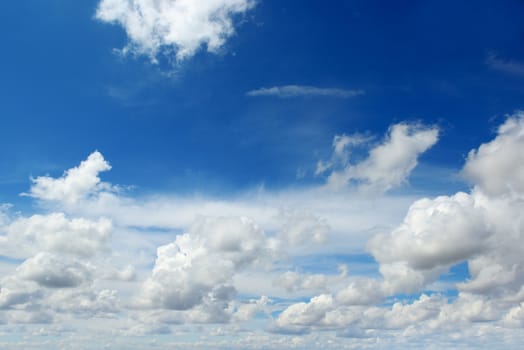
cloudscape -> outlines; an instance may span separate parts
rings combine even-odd
[[[0,4],[4,37],[0,86],[0,349],[521,349],[524,343],[524,5],[523,1],[460,3],[448,1],[397,1],[146,0],[26,1]]]

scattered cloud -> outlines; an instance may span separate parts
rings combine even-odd
[[[287,85],[283,86],[277,86],[266,88],[262,88],[249,91],[245,95],[253,97],[266,96],[272,96],[280,98],[307,97],[323,97],[346,98],[350,98],[363,95],[365,94],[364,90],[359,89],[355,90],[349,90],[337,88],[324,88],[311,86],[297,85]]]
[[[223,200],[165,197],[133,198],[112,190],[114,186],[102,182],[98,175],[109,166],[98,152],[60,177],[32,182],[40,189],[33,198],[53,204],[54,212],[26,216],[11,213],[10,206],[2,206],[0,226],[0,255],[9,259],[0,283],[1,322],[7,325],[76,324],[87,318],[100,320],[89,327],[102,334],[111,319],[111,337],[179,332],[194,323],[218,337],[228,334],[239,336],[239,347],[252,348],[245,332],[275,344],[281,340],[284,348],[291,348],[280,334],[300,335],[296,343],[322,335],[322,342],[333,333],[333,348],[342,341],[338,337],[352,337],[358,346],[387,337],[394,348],[402,348],[401,338],[425,343],[429,337],[443,334],[463,343],[480,332],[489,338],[513,336],[523,324],[524,272],[521,243],[524,237],[524,188],[521,175],[522,159],[520,153],[524,135],[524,112],[509,117],[498,129],[494,138],[469,153],[462,172],[472,185],[471,191],[415,200],[411,197],[371,196],[344,188],[337,191],[323,187],[266,193],[246,193],[240,199]],[[421,153],[438,141],[438,130],[433,127],[402,123],[392,126],[384,140],[375,145],[370,136],[342,135],[333,140],[333,157],[327,171],[338,171],[335,167],[359,169],[368,186],[373,183],[370,172],[402,174],[378,181],[380,189],[405,180]],[[373,274],[354,274],[352,260],[332,264],[328,272],[322,259],[349,251],[367,249],[376,270]],[[469,275],[450,283],[445,291],[434,291],[435,285],[454,265],[467,263]],[[353,163],[355,147],[370,148],[367,157]],[[315,268],[297,263],[295,258],[308,254]],[[266,322],[270,334],[249,328],[254,323]]]
[[[84,161],[77,167],[72,168],[66,171],[62,177],[55,179],[49,176],[42,176],[32,179],[33,184],[28,195],[35,198],[47,201],[57,201],[72,204],[80,200],[83,197],[95,193],[100,190],[108,188],[106,184],[102,183],[98,175],[101,172],[110,170],[111,166],[105,160],[100,152],[95,151]]]
[[[149,56],[152,61],[156,62],[157,56],[162,53],[169,55],[173,54],[178,61],[190,58],[199,50],[205,46],[208,52],[216,52],[223,47],[228,38],[235,33],[234,24],[235,16],[244,14],[256,5],[255,0],[215,0],[200,2],[189,0],[160,0],[156,1],[142,0],[101,0],[96,11],[96,18],[104,22],[118,24],[124,28],[129,39],[128,45],[123,49],[124,54],[128,52]]]

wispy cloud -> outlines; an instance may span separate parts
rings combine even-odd
[[[486,64],[493,69],[506,73],[520,76],[524,76],[524,62],[518,61],[516,60],[500,58],[499,56],[491,52],[486,59]]]
[[[281,98],[286,98],[310,96],[321,96],[341,98],[350,98],[366,94],[365,91],[360,89],[351,89],[349,90],[337,88],[324,88],[312,86],[298,85],[285,85],[283,86],[277,86],[266,88],[265,87],[250,91],[245,94],[248,96],[256,97],[261,96],[273,96]]]

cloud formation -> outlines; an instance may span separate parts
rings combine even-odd
[[[151,277],[144,281],[137,307],[184,311],[188,313],[178,315],[187,320],[198,320],[198,322],[225,322],[232,316],[231,303],[237,292],[232,283],[232,278],[236,272],[253,264],[271,258],[273,248],[261,229],[250,219],[243,217],[218,218],[198,217],[188,232],[177,236],[174,242],[158,247],[155,265]]]
[[[365,194],[321,188],[247,196],[235,202],[167,198],[132,198],[116,191],[97,176],[108,164],[97,152],[59,178],[48,177],[36,199],[54,204],[52,212],[27,216],[12,214],[9,205],[0,210],[0,253],[6,260],[0,262],[3,273],[0,283],[0,322],[7,324],[80,324],[85,319],[97,319],[89,325],[102,334],[110,319],[113,337],[176,332],[195,322],[211,334],[238,336],[241,348],[257,348],[242,336],[244,331],[273,345],[282,340],[281,348],[292,348],[280,334],[300,335],[296,343],[307,349],[306,338],[326,345],[327,338],[340,348],[340,337],[351,337],[359,347],[384,338],[400,348],[404,338],[424,344],[437,333],[466,341],[475,335],[513,337],[524,323],[524,266],[521,243],[524,238],[524,187],[521,174],[524,113],[513,114],[498,129],[494,138],[470,152],[461,172],[472,184],[470,191],[402,202],[388,195],[367,203]],[[333,156],[326,164],[326,171],[370,169],[394,176],[379,184],[381,189],[406,178],[420,155],[438,139],[438,129],[403,123],[392,126],[384,140],[375,145],[369,135],[338,135],[333,141]],[[363,263],[347,257],[349,249],[363,249],[365,239],[371,262]],[[443,279],[455,265],[467,265],[467,275],[450,282]],[[390,200],[390,206],[406,206],[402,219],[379,207]],[[359,147],[370,150],[361,161],[352,161]],[[271,336],[250,326],[264,322]],[[358,263],[373,271],[363,273]],[[359,239],[362,245],[351,248]]]
[[[369,241],[368,248],[378,263],[382,279],[358,279],[336,293],[322,294],[303,302],[291,305],[275,319],[275,330],[282,332],[310,332],[317,329],[353,329],[349,336],[368,336],[370,331],[401,329],[413,336],[427,334],[428,330],[443,332],[472,327],[478,322],[488,322],[494,327],[509,327],[522,324],[521,304],[524,300],[524,265],[521,242],[524,238],[524,190],[521,173],[522,161],[520,152],[524,131],[524,115],[520,112],[510,117],[499,127],[495,138],[470,152],[462,172],[474,185],[470,193],[459,192],[454,195],[421,199],[411,205],[402,224],[390,232],[378,235]],[[401,293],[415,294],[426,291],[453,266],[464,262],[468,264],[469,278],[455,283],[458,297],[447,297],[438,293],[430,296],[423,294],[412,302],[396,302],[392,307],[374,306]]]
[[[81,162],[79,166],[70,169],[65,172],[62,177],[56,179],[49,176],[42,176],[32,179],[33,184],[28,195],[41,200],[63,202],[70,204],[74,204],[84,197],[103,189],[108,189],[108,185],[101,182],[99,175],[100,172],[111,170],[109,163],[105,160],[100,152],[94,151],[86,160]]]
[[[438,128],[425,126],[417,123],[399,123],[390,127],[384,140],[380,144],[369,149],[368,157],[361,161],[351,162],[350,156],[353,149],[369,142],[369,138],[359,134],[353,135],[335,135],[333,142],[333,154],[330,161],[320,161],[317,165],[316,175],[320,175],[331,171],[327,177],[328,186],[335,188],[340,188],[354,182],[362,189],[384,192],[404,184],[412,171],[417,165],[419,156],[435,144],[438,140],[439,132]]]
[[[324,88],[312,86],[298,85],[286,85],[282,86],[277,86],[266,88],[261,88],[249,91],[245,94],[252,97],[267,96],[272,96],[280,98],[307,97],[325,97],[346,98],[350,98],[366,94],[363,90],[359,89],[355,90],[349,90],[337,88]]]
[[[101,0],[96,11],[96,18],[104,22],[118,24],[124,28],[129,39],[129,43],[122,51],[146,55],[154,62],[159,53],[173,53],[178,61],[189,58],[205,45],[208,52],[217,52],[225,43],[227,39],[235,33],[234,26],[234,17],[245,13],[255,5],[255,0],[217,0],[203,1],[181,0],[159,0],[155,1],[143,0]]]

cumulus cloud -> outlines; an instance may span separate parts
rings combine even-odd
[[[154,308],[178,310],[191,310],[192,317],[205,322],[225,319],[223,313],[230,307],[229,303],[236,294],[236,290],[232,284],[232,278],[235,272],[264,258],[271,248],[270,242],[259,227],[250,219],[243,217],[218,218],[200,217],[195,222],[187,233],[177,236],[174,242],[158,248],[156,261],[151,277],[144,282],[142,289],[141,298],[137,305]]]
[[[261,88],[249,91],[245,94],[252,97],[267,96],[272,96],[280,98],[305,97],[325,97],[346,98],[350,98],[366,94],[363,90],[359,89],[355,90],[349,90],[337,88],[324,88],[312,86],[296,85],[287,85],[283,86],[277,86],[266,88]]]
[[[221,0],[203,1],[181,0],[161,0],[157,1],[141,0],[101,0],[96,11],[96,18],[104,22],[118,24],[124,28],[130,41],[124,50],[146,55],[155,61],[158,54],[164,51],[175,52],[177,60],[187,59],[195,54],[201,47],[205,46],[209,52],[216,52],[224,45],[227,39],[235,33],[234,26],[234,17],[243,14],[255,6],[255,0]]]
[[[418,157],[425,152],[438,141],[439,130],[435,127],[428,127],[418,124],[399,123],[391,126],[385,139],[382,143],[370,149],[368,157],[361,161],[352,163],[349,158],[352,147],[366,143],[369,139],[359,135],[336,135],[333,142],[334,153],[331,162],[320,162],[317,166],[317,175],[332,170],[327,179],[329,187],[340,188],[351,183],[357,183],[361,188],[380,192],[384,192],[399,186],[406,182],[407,178],[418,163]]]
[[[17,268],[16,274],[22,279],[33,281],[44,287],[51,288],[67,288],[76,287],[82,284],[91,282],[92,277],[90,269],[85,265],[77,261],[60,257],[49,253],[41,252],[27,260]]]
[[[280,314],[276,321],[276,326],[282,329],[281,330],[293,333],[294,332],[300,333],[301,332],[305,332],[308,326],[316,325],[321,326],[326,315],[326,313],[334,308],[335,304],[332,296],[328,294],[322,294],[311,299],[309,303],[305,303],[303,302],[294,304],[289,307]]]
[[[69,204],[75,203],[86,196],[94,193],[99,190],[108,188],[107,184],[102,183],[98,175],[101,172],[112,169],[109,163],[105,160],[100,152],[96,151],[89,155],[87,159],[81,162],[79,166],[67,170],[62,177],[56,179],[48,176],[40,176],[32,180],[33,184],[28,195],[41,200],[63,202]]]
[[[9,261],[8,272],[0,281],[1,322],[40,322],[87,317],[115,317],[114,323],[129,319],[119,329],[124,333],[171,332],[173,324],[196,323],[232,323],[222,327],[235,332],[257,315],[265,314],[273,323],[271,331],[304,335],[319,330],[357,339],[360,344],[389,336],[393,339],[422,339],[436,331],[456,336],[461,332],[472,338],[477,332],[509,332],[523,325],[524,267],[521,242],[524,238],[524,188],[520,171],[523,161],[518,151],[523,145],[524,115],[517,113],[506,120],[493,139],[469,153],[462,173],[473,184],[470,191],[406,202],[386,196],[377,201],[366,200],[366,194],[349,191],[334,192],[324,189],[309,189],[300,193],[286,192],[247,197],[235,202],[195,200],[146,199],[142,201],[98,189],[99,179],[72,206],[67,200],[58,201],[66,213],[10,217],[4,207],[0,225],[2,255],[23,258],[23,262]],[[420,154],[438,139],[436,128],[398,124],[391,128],[388,136],[361,161],[353,161],[357,147],[368,147],[372,139],[362,135],[342,135],[333,140],[333,156],[326,171],[341,172],[352,169],[348,180],[385,188],[407,177]],[[371,237],[366,248],[377,263],[371,263],[374,275],[351,275],[353,260],[336,276],[297,267],[294,253],[341,252],[346,255],[355,240]],[[453,265],[466,263],[469,275],[458,281],[445,282],[455,293],[448,297],[434,288]],[[392,177],[385,180],[367,179],[363,169],[381,170]],[[381,207],[385,203],[403,213],[389,217]],[[252,214],[257,220],[235,215],[243,211]],[[187,224],[198,212],[207,214]],[[114,221],[101,218],[101,212],[108,214]],[[112,237],[115,251],[109,252]],[[112,233],[117,230],[117,241]]]
[[[7,255],[18,257],[25,257],[29,255],[35,254],[40,251],[45,251],[82,257],[89,257],[98,253],[107,248],[112,231],[112,225],[111,221],[105,218],[101,218],[96,221],[82,218],[76,218],[70,219],[66,217],[64,213],[53,213],[46,215],[35,215],[28,217],[23,217],[15,220],[6,228],[7,234],[7,240],[0,247],[7,251]]]
[[[483,144],[476,150],[472,150],[468,155],[467,161],[463,171],[464,176],[485,193],[489,195],[519,194],[524,193],[524,152],[520,151],[524,148],[524,112],[518,112],[513,116],[508,118],[498,129],[497,136],[493,141]]]
[[[521,168],[523,163],[521,153],[524,131],[524,115],[520,112],[508,118],[500,127],[494,139],[471,151],[464,166],[463,173],[475,185],[470,193],[459,192],[454,195],[418,200],[411,205],[402,224],[387,234],[377,235],[369,241],[368,248],[378,263],[382,280],[364,278],[354,281],[334,294],[322,294],[306,303],[297,303],[288,307],[276,320],[277,329],[289,332],[296,331],[307,332],[317,328],[402,329],[423,333],[430,329],[452,329],[458,327],[468,327],[477,322],[490,322],[498,325],[519,326],[521,317],[521,308],[514,305],[523,301],[524,266],[521,243],[524,238],[524,191]],[[418,293],[424,291],[452,266],[467,261],[470,278],[455,284],[459,294],[451,301],[437,294],[430,296],[424,295],[412,302],[397,302],[392,307],[374,306],[388,297],[394,297],[400,293]]]

